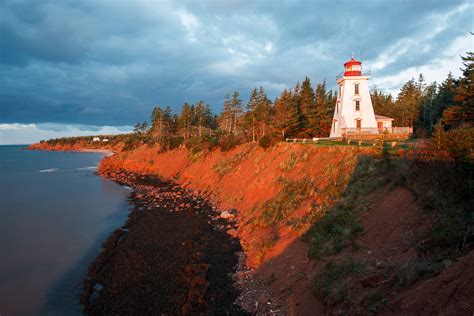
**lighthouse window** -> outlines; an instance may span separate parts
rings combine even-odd
[[[360,111],[360,100],[356,100],[355,103],[355,105],[356,111]]]
[[[359,85],[357,82],[355,85],[355,94],[358,95],[359,93]]]

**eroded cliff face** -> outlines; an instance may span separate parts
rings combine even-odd
[[[236,216],[238,230],[229,227],[228,233],[239,238],[247,256],[247,264],[255,269],[257,280],[267,288],[255,303],[255,293],[240,301],[253,307],[266,305],[269,300],[284,313],[302,315],[326,314],[344,311],[350,314],[367,313],[397,314],[460,313],[471,314],[474,310],[474,268],[468,264],[472,251],[454,261],[448,260],[437,263],[435,252],[427,261],[426,254],[420,250],[427,241],[425,233],[436,219],[436,214],[424,211],[416,191],[405,183],[415,180],[405,161],[398,165],[388,159],[379,159],[377,149],[370,147],[344,146],[325,147],[280,143],[266,151],[255,144],[244,144],[226,152],[218,150],[196,153],[184,148],[161,152],[159,146],[144,145],[133,150],[123,151],[102,160],[98,170],[101,175],[116,179],[130,172],[156,175],[166,181],[173,181],[206,197],[217,205],[228,216]],[[300,236],[316,223],[322,222],[323,215],[342,210],[343,216],[346,208],[355,216],[354,220],[360,225],[361,233],[354,236],[352,244],[339,251],[309,258],[312,240],[302,241]],[[68,147],[50,147],[41,144],[40,149],[67,150],[81,149],[81,143]],[[336,221],[334,228],[344,235],[347,228]],[[415,163],[416,168],[423,170],[423,165]],[[430,183],[425,183],[423,187],[429,189]],[[428,169],[419,173],[427,175]]]
[[[277,255],[309,226],[320,214],[321,207],[333,204],[347,184],[359,154],[369,154],[373,152],[373,148],[343,147],[321,147],[287,144],[282,143],[267,151],[254,144],[245,144],[226,152],[222,152],[218,149],[207,153],[194,153],[184,148],[160,153],[158,146],[154,147],[145,146],[106,158],[100,163],[99,172],[105,176],[112,176],[123,171],[145,174],[155,174],[166,180],[173,180],[184,186],[198,191],[207,196],[222,209],[236,209],[239,228],[237,232],[233,231],[228,232],[238,236],[248,256],[248,264],[255,267],[272,257]]]

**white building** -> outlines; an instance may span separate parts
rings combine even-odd
[[[385,131],[392,132],[392,122],[395,120],[392,118],[383,116],[375,114],[375,116],[377,123],[377,127],[380,133]]]
[[[386,130],[390,133],[393,119],[381,116],[376,116],[374,112],[368,87],[368,82],[369,76],[362,73],[362,66],[361,62],[356,60],[353,58],[344,64],[344,71],[343,75],[338,77],[337,82],[339,89],[338,96],[335,107],[330,137],[339,137],[351,134],[377,134]]]

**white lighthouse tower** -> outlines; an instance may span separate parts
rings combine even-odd
[[[340,137],[349,134],[377,134],[379,131],[370,96],[368,86],[368,81],[369,77],[362,74],[362,63],[353,58],[344,64],[344,73],[337,80],[339,91],[334,113],[330,135],[330,137]]]

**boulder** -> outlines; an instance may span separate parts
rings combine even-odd
[[[230,219],[236,217],[228,211],[223,211],[220,215],[221,218],[226,219]]]

